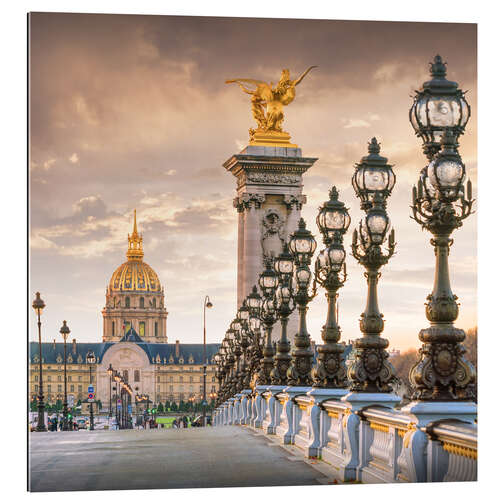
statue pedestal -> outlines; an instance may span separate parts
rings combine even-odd
[[[264,258],[280,255],[284,244],[288,242],[289,235],[297,229],[301,214],[302,205],[306,202],[306,198],[302,193],[302,176],[318,159],[302,157],[302,150],[294,145],[273,141],[272,143],[248,145],[241,153],[231,156],[223,165],[226,170],[237,178],[237,195],[233,203],[238,213],[238,266],[237,289],[237,307],[240,307],[243,301],[257,283],[260,274],[264,268]],[[291,339],[298,329],[298,315],[295,311],[290,317],[288,326]],[[272,336],[275,341],[280,336],[280,325],[275,325]]]

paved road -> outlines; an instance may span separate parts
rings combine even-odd
[[[265,436],[247,428],[232,427],[153,430],[136,430],[54,433],[30,433],[30,490],[36,492],[94,490],[217,487],[269,486],[328,484],[328,479],[316,466],[312,466],[296,454],[294,455]]]

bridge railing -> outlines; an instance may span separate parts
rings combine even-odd
[[[277,391],[271,386],[248,395],[236,395],[215,410],[214,425],[240,425],[243,421],[244,408],[240,401],[250,398],[250,403],[247,411],[254,414],[248,421],[251,427],[269,435],[280,443],[300,448],[306,457],[317,457],[332,466],[332,473],[344,482],[355,481],[366,483],[387,483],[461,481],[474,481],[477,477],[477,425],[455,419],[432,421],[423,426],[413,416],[399,410],[379,405],[368,405],[356,410],[349,404],[337,398],[320,401],[305,393],[294,397],[285,391]]]

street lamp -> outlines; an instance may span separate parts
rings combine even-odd
[[[86,358],[86,361],[89,366],[89,375],[90,381],[89,386],[92,386],[92,366],[96,363],[96,359],[95,355],[92,351],[88,351]],[[94,431],[94,420],[93,405],[93,401],[91,398],[90,403],[90,431]],[[93,397],[95,397],[95,393],[93,393]]]
[[[287,337],[287,326],[290,314],[295,310],[296,304],[293,297],[291,287],[292,283],[293,265],[294,260],[289,251],[288,245],[284,244],[282,253],[274,259],[274,269],[278,278],[277,285],[275,289],[276,312],[281,324],[281,335],[279,340],[276,345],[276,351],[274,357],[274,364],[270,376],[273,385],[287,385],[287,373],[291,363],[290,343]],[[271,307],[270,302],[267,307]]]
[[[417,136],[423,140],[423,151],[430,162],[440,149],[441,139],[446,130],[450,130],[457,139],[463,133],[470,116],[470,107],[465,98],[464,92],[458,88],[458,83],[446,80],[446,64],[442,60],[441,56],[436,55],[430,67],[431,80],[424,83],[420,91],[416,91],[413,104],[410,110],[410,121]]]
[[[203,420],[202,424],[204,428],[206,425],[206,375],[207,367],[206,344],[206,310],[213,307],[213,305],[210,301],[208,294],[204,299],[203,312],[203,400],[202,404],[203,410]]]
[[[115,412],[116,422],[119,429],[120,427],[119,419],[118,406],[118,399],[120,394],[119,391],[120,376],[118,370],[115,370],[114,373],[113,378],[115,382],[115,393],[116,391],[115,400]]]
[[[363,158],[362,162],[356,165],[353,178],[356,194],[361,200],[361,208],[367,213],[359,225],[359,229],[353,231],[352,252],[356,260],[365,267],[368,286],[368,293],[365,311],[361,314],[360,327],[363,337],[355,340],[354,347],[356,349],[355,360],[348,368],[348,377],[352,384],[351,391],[356,392],[392,392],[391,384],[395,379],[395,370],[387,360],[388,354],[385,350],[390,342],[380,337],[384,327],[383,315],[378,309],[377,288],[378,280],[380,276],[379,269],[388,262],[394,253],[395,247],[394,229],[389,232],[390,222],[386,210],[386,200],[395,184],[389,179],[395,179],[391,165],[387,164],[387,159],[379,155],[381,145],[373,137],[368,148],[370,155]],[[374,177],[386,180],[379,184],[387,186],[374,191],[370,185],[363,185],[358,182],[359,178],[369,179]],[[382,244],[388,239],[387,253],[382,252]]]
[[[472,186],[469,179],[464,190],[465,167],[458,152],[457,138],[463,131],[470,112],[457,83],[444,81],[449,84],[450,92],[444,102],[452,116],[440,132],[441,142],[441,149],[422,171],[417,186],[412,189],[412,205],[413,217],[421,226],[433,235],[430,243],[434,246],[435,260],[435,278],[432,293],[427,296],[426,315],[431,327],[420,330],[419,337],[423,344],[419,352],[419,359],[410,371],[409,378],[414,391],[412,399],[423,401],[470,401],[476,399],[476,372],[472,364],[464,358],[465,349],[462,343],[465,339],[465,332],[461,329],[455,328],[454,323],[458,316],[459,310],[456,297],[452,292],[450,284],[448,256],[453,241],[450,237],[453,231],[461,227],[464,220],[471,214],[474,201],[472,197]]]
[[[325,288],[328,305],[327,319],[321,335],[324,344],[317,346],[318,355],[316,367],[313,371],[314,386],[328,388],[347,388],[347,373],[345,363],[343,358],[344,346],[339,343],[341,331],[337,321],[337,309],[336,302],[338,295],[338,291],[343,285],[346,280],[345,253],[343,245],[343,236],[348,230],[350,223],[350,217],[347,209],[344,204],[338,200],[338,191],[334,185],[330,191],[330,198],[319,210],[317,218],[317,225],[323,236],[325,247],[318,256],[315,263],[315,281]]]
[[[112,383],[113,369],[111,364],[110,362],[108,369],[107,368],[107,373],[109,377],[109,418],[113,417],[112,416]]]
[[[252,341],[250,357],[249,378],[251,387],[254,387],[256,383],[257,371],[262,356],[261,337],[260,326],[261,328],[260,314],[262,298],[258,292],[256,286],[254,285],[251,292],[247,297],[247,302],[249,310],[249,328],[250,336]]]
[[[64,320],[60,332],[63,337],[64,343],[64,391],[63,414],[63,431],[68,431],[73,430],[69,427],[68,418],[68,414],[67,391],[67,338],[70,334],[70,330],[67,324],[66,320]]]
[[[307,305],[316,295],[316,282],[313,282],[312,292],[309,294],[309,288],[311,281],[312,274],[309,268],[311,260],[317,245],[315,239],[309,230],[306,229],[305,221],[302,217],[299,222],[299,227],[291,236],[289,244],[290,251],[294,259],[296,289],[294,294],[299,314],[299,330],[294,339],[294,348],[292,352],[292,361],[287,373],[287,384],[293,386],[308,386],[312,384],[311,373],[313,357],[313,353],[311,349],[310,338],[307,330],[306,321]]]
[[[38,411],[38,420],[36,430],[38,432],[46,432],[47,430],[45,423],[44,411],[45,405],[44,406],[43,385],[42,358],[41,327],[41,316],[45,307],[45,303],[41,298],[39,292],[36,292],[36,297],[32,304],[32,306],[37,316],[39,352],[39,382],[38,403],[37,407]]]

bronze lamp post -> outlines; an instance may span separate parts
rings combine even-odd
[[[38,402],[37,406],[38,412],[38,420],[36,430],[38,432],[46,432],[44,410],[45,408],[43,390],[42,354],[41,329],[41,316],[45,307],[45,303],[41,298],[39,292],[36,292],[36,297],[33,302],[32,306],[36,313],[37,317],[39,352],[39,381]]]

